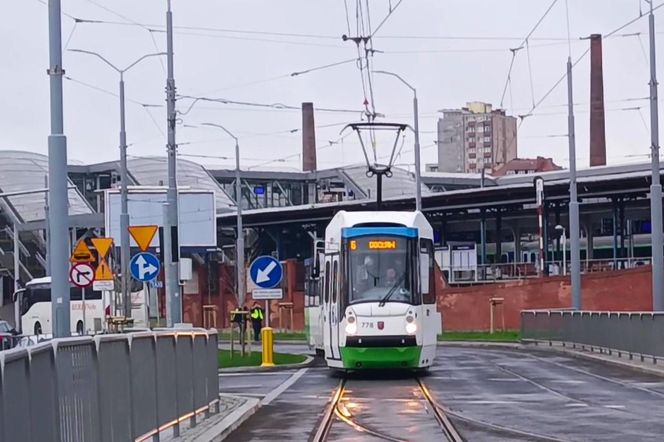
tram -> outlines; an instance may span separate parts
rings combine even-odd
[[[317,284],[316,296],[309,296],[305,310],[310,346],[324,354],[326,363],[330,368],[350,370],[392,368],[419,369],[431,366],[436,355],[436,339],[442,328],[441,314],[437,311],[434,284],[433,230],[422,212],[352,212],[340,211],[334,217],[326,229],[324,245],[314,254],[312,275]]]

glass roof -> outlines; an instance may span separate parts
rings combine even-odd
[[[24,151],[2,151],[0,153],[0,192],[4,193],[43,189],[47,186],[44,178],[48,175],[48,156]],[[46,196],[45,192],[7,197],[8,202],[14,207],[23,222],[35,221],[44,219],[45,200]],[[69,201],[69,215],[89,214],[93,212],[83,196],[75,189],[69,189],[68,193]],[[68,184],[71,188],[74,184],[68,180]]]
[[[217,212],[222,212],[230,210],[236,205],[224,191],[215,179],[209,173],[204,167],[196,163],[178,158],[177,163],[177,170],[178,186],[188,187],[193,189],[208,190],[214,191],[216,196],[216,208]],[[167,161],[166,157],[144,157],[142,158],[134,158],[128,160],[128,168],[130,173],[139,185],[148,186],[168,186]]]
[[[383,199],[402,196],[414,196],[415,190],[415,180],[413,175],[404,169],[396,167],[391,168],[393,175],[389,178],[383,175],[382,185]],[[355,184],[373,198],[375,198],[376,192],[376,176],[368,177],[366,176],[367,167],[363,165],[361,166],[354,166],[346,167],[341,169]],[[421,191],[422,195],[428,195],[432,193],[426,185],[421,185]]]

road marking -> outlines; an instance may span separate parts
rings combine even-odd
[[[512,378],[490,378],[487,380],[492,381],[496,381],[513,382],[518,382],[522,381],[520,379]]]
[[[552,380],[549,382],[554,383],[566,384],[575,385],[588,383],[586,381],[576,380],[566,380],[562,379],[564,380]]]
[[[623,409],[627,408],[623,405],[606,405],[603,407],[607,408],[612,409]]]
[[[569,403],[564,405],[566,406],[564,407],[588,407],[589,405],[585,403]]]
[[[266,395],[264,399],[261,402],[261,406],[267,405],[275,399],[286,390],[290,387],[305,374],[308,370],[308,368],[303,368],[299,370],[288,379],[279,386]]]
[[[288,376],[293,374],[293,371],[283,371],[281,372],[249,372],[227,373],[219,373],[219,377],[247,376]]]
[[[462,402],[468,404],[488,405],[499,404],[514,404],[519,403],[521,402],[513,401],[512,401],[490,400],[457,400],[454,402]]]

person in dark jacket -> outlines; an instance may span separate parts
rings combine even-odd
[[[264,311],[258,302],[254,302],[253,306],[250,312],[250,316],[252,325],[254,332],[254,341],[257,342],[260,340],[260,335],[262,326],[262,322],[264,318]]]

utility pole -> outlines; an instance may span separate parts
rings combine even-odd
[[[664,264],[662,206],[662,189],[660,181],[659,146],[658,107],[658,98],[656,72],[655,27],[653,8],[653,1],[650,0],[649,26],[650,54],[650,112],[651,134],[651,156],[652,174],[650,191],[651,209],[652,274],[652,293],[653,311],[664,311]]]
[[[164,238],[168,236],[172,247],[172,252],[169,259],[164,263],[166,284],[166,301],[171,307],[169,321],[172,325],[182,322],[181,317],[181,301],[179,283],[179,271],[178,264],[179,260],[178,225],[178,196],[176,170],[177,152],[177,147],[175,139],[176,114],[175,103],[174,57],[173,50],[173,27],[171,5],[171,0],[167,0],[168,8],[166,16],[167,20],[167,82],[166,86],[167,102],[167,109],[168,143],[167,147],[168,167],[168,187],[167,191],[168,215],[168,230],[164,229]]]
[[[49,254],[51,261],[51,307],[53,338],[59,338],[71,336],[70,315],[70,294],[68,278],[68,205],[67,144],[63,124],[63,86],[62,79],[64,72],[62,65],[61,10],[61,0],[48,0],[49,16],[49,66],[48,73],[50,80],[50,100],[51,132],[48,139],[49,175],[49,203],[50,207],[49,240],[50,247]]]
[[[236,262],[237,293],[238,305],[239,309],[243,309],[246,298],[245,287],[245,282],[244,269],[245,271],[244,239],[242,215],[242,193],[240,163],[240,156],[239,139],[222,125],[214,123],[202,123],[203,126],[215,127],[222,130],[235,140],[235,150],[236,164],[235,175],[236,213],[236,227],[237,231],[236,250]]]
[[[421,176],[420,151],[419,128],[419,108],[416,88],[413,87],[400,76],[394,73],[386,71],[377,70],[372,72],[380,74],[388,75],[396,78],[409,88],[413,93],[414,123],[413,127],[415,143],[414,144],[415,167],[416,205],[416,211],[422,211],[421,196]]]
[[[421,175],[420,150],[419,127],[419,109],[416,89],[413,87],[414,98],[413,96],[414,118],[414,132],[415,144],[414,148],[415,164],[416,196],[416,211],[422,211],[421,192]]]
[[[125,85],[123,72],[120,72],[119,96],[120,100],[120,146],[121,180],[121,212],[120,216],[121,242],[121,288],[125,318],[131,318],[131,294],[129,288],[129,277],[130,245],[128,202],[128,185],[127,162],[127,147],[125,117]]]
[[[569,180],[570,178],[569,191],[570,200],[569,205],[570,249],[571,257],[570,261],[571,267],[572,307],[577,310],[581,310],[582,306],[581,289],[580,260],[579,221],[579,208],[577,192],[576,167],[575,126],[573,103],[573,89],[572,66],[571,56],[568,56],[567,67],[568,101],[568,131],[569,153]]]
[[[127,146],[125,116],[125,92],[124,73],[145,59],[158,56],[165,55],[165,53],[152,53],[144,55],[123,69],[117,67],[99,53],[80,49],[70,49],[70,51],[95,56],[101,60],[120,74],[119,89],[120,113],[120,152],[121,196],[121,209],[120,220],[121,238],[120,242],[121,250],[121,290],[124,310],[123,315],[128,318],[131,317],[130,269],[129,271],[130,255],[130,235],[128,229],[130,223],[128,209],[128,182],[127,159]]]

